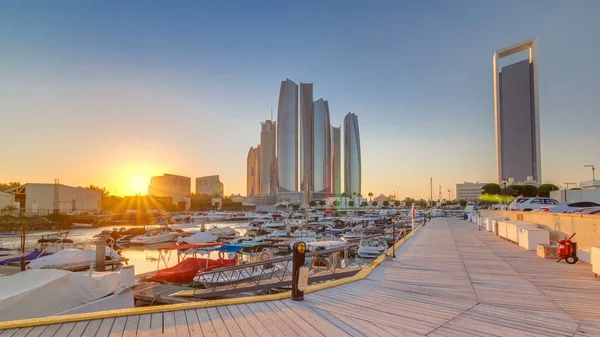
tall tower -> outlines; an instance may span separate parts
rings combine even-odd
[[[313,99],[313,83],[301,83],[300,86],[300,166],[300,183],[302,192],[306,189],[306,180],[308,180],[308,190],[309,196],[313,189],[313,120],[314,116]],[[308,176],[306,176],[306,172],[308,172]]]
[[[496,51],[493,56],[494,102],[497,171],[498,183],[505,179],[513,178],[517,182],[526,180],[530,175],[536,182],[541,182],[541,163],[540,140],[539,107],[537,72],[537,43],[536,38]],[[529,59],[505,66],[499,72],[499,59],[517,53],[523,51],[529,51]]]
[[[358,120],[357,116],[350,112],[344,117],[344,191],[348,196],[352,196],[353,193],[360,194],[361,192],[361,157],[360,138]]]
[[[260,187],[260,144],[256,148],[250,147],[247,157],[247,196],[257,195],[261,194]]]
[[[291,80],[287,79],[281,83],[277,117],[277,161],[276,159],[277,172],[278,192],[294,192],[298,191],[298,85]]]
[[[335,127],[331,126],[332,150],[332,172],[331,176],[332,180],[332,188],[331,192],[337,195],[341,194],[341,127]]]
[[[271,120],[266,121],[261,123],[261,128],[260,161],[259,166],[260,174],[259,178],[260,194],[265,195],[274,195],[276,192],[276,145],[276,123]]]
[[[318,198],[322,198],[331,192],[331,175],[332,171],[331,164],[331,133],[329,107],[328,102],[320,99],[313,103],[314,118],[313,119],[313,166],[312,170],[313,182],[313,189],[314,193],[318,194]]]

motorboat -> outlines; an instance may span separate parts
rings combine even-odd
[[[198,232],[188,237],[181,237],[177,238],[177,243],[180,244],[194,244],[198,243],[215,242],[218,238],[219,237],[209,232]]]
[[[33,269],[63,269],[76,266],[88,265],[96,260],[96,250],[92,249],[64,249],[51,255],[39,257],[33,260],[29,263],[28,268]],[[119,261],[123,258],[118,253],[111,248],[107,247],[105,251],[105,260],[115,260]]]
[[[316,238],[312,237],[301,237],[303,238],[298,238],[291,241],[289,246],[293,251],[294,244],[297,242],[303,242],[307,244],[310,243],[314,243],[318,242]]]
[[[211,221],[222,221],[227,219],[228,218],[228,214],[221,212],[210,212],[208,215],[208,220]]]
[[[346,232],[342,237],[342,239],[347,241],[352,240],[357,240],[361,238],[362,238],[362,233],[357,231],[348,231],[350,232]]]
[[[234,236],[238,234],[235,230],[230,227],[218,227],[214,226],[208,230],[208,232],[219,237]]]
[[[298,237],[302,238],[307,237],[314,238],[316,237],[316,233],[312,231],[301,229],[299,229],[289,235],[292,237]]]
[[[72,223],[72,226],[78,228],[92,228],[93,226],[93,224],[91,223]]]
[[[284,230],[280,229],[276,229],[265,236],[269,238],[282,237],[287,237],[287,232]]]
[[[146,245],[162,243],[168,242],[172,242],[176,241],[176,240],[179,235],[177,232],[166,229],[161,228],[152,230],[146,232],[146,234],[134,237],[130,241],[130,245]]]
[[[377,238],[370,238],[361,240],[360,246],[357,251],[358,257],[372,259],[376,258],[382,254],[385,253],[388,247],[387,243],[385,239],[375,237]]]
[[[312,252],[331,249],[340,248],[344,247],[348,245],[348,243],[344,241],[316,241],[314,242],[308,242],[307,245],[307,251]]]
[[[124,287],[122,275],[118,272],[88,273],[75,273],[63,270],[49,269],[32,269],[9,276],[0,278],[0,321],[28,319],[58,315],[93,312],[104,310],[134,308],[133,291]]]

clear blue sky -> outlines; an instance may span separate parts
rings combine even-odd
[[[227,193],[245,193],[245,165],[248,148],[259,142],[259,122],[269,117],[271,107],[276,112],[280,80],[314,83],[315,99],[323,97],[330,102],[332,124],[339,124],[349,110],[359,115],[363,158],[363,193],[389,194],[398,187],[402,196],[426,197],[429,191],[429,176],[445,191],[460,181],[491,181],[495,179],[492,68],[494,50],[537,36],[538,42],[543,180],[557,184],[591,179],[591,174],[584,164],[600,164],[600,67],[600,1],[470,1],[293,1],[188,2],[112,1],[93,2],[70,1],[7,1],[0,3],[0,111],[2,118],[3,159],[0,168],[0,181],[42,182],[60,178],[63,183],[76,185],[95,184],[109,187],[115,193],[126,194],[145,189],[147,176],[166,172],[194,177],[220,173]]]

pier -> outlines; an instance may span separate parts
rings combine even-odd
[[[140,308],[136,314],[108,312],[105,317],[89,320],[83,315],[70,321],[57,318],[55,324],[38,325],[32,320],[1,332],[0,337],[37,336],[322,336],[600,336],[600,279],[595,279],[589,264],[569,265],[537,257],[534,252],[525,250],[488,232],[478,231],[476,225],[460,220],[436,218],[420,229],[396,251],[397,258],[392,261],[384,261],[364,279],[308,293],[302,302],[271,296],[269,301],[248,301],[243,298],[231,305],[191,308],[180,305]]]

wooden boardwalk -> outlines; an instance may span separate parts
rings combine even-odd
[[[434,219],[397,251],[398,258],[393,261],[386,261],[365,279],[306,295],[303,302],[284,300],[122,317],[7,330],[0,333],[0,337],[35,336],[288,336],[589,336],[600,336],[600,279],[595,279],[588,264],[569,265],[539,258],[534,254],[487,232],[477,231],[475,225],[459,220]]]

